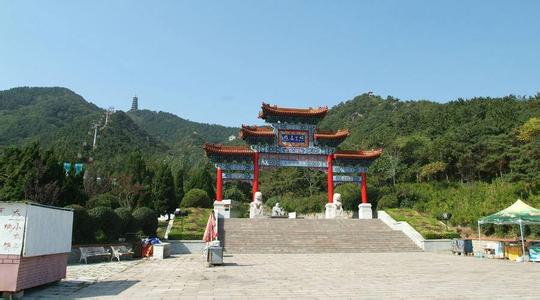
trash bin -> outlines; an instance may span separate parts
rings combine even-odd
[[[509,260],[516,261],[522,257],[523,255],[522,247],[520,242],[508,242],[505,246],[505,258],[508,258]]]
[[[464,255],[468,255],[473,253],[473,249],[472,240],[468,239],[453,239],[452,242],[452,252],[455,254]]]
[[[207,250],[207,262],[211,265],[222,265],[223,263],[223,248],[220,246],[209,246]]]

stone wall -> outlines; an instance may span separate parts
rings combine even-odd
[[[202,240],[168,240],[167,242],[171,244],[171,254],[202,254],[206,246],[206,242]]]
[[[383,211],[377,211],[378,218],[387,225],[394,230],[398,230],[403,232],[407,236],[420,248],[427,252],[445,252],[451,250],[452,240],[450,239],[426,239],[411,226],[406,222],[400,221],[396,221],[389,215]]]

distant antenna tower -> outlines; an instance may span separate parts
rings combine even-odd
[[[136,96],[134,96],[132,101],[131,110],[131,111],[135,111],[138,110],[138,97]]]

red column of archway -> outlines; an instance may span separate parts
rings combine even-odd
[[[216,176],[216,200],[218,201],[222,201],[222,190],[223,184],[222,171],[221,167],[217,167]]]
[[[328,199],[328,203],[333,203],[333,156],[334,155],[330,154],[327,157],[327,181]]]
[[[361,200],[362,204],[366,204],[368,202],[367,193],[367,179],[366,174],[363,170],[360,175],[361,175]]]
[[[255,199],[255,194],[258,190],[259,168],[259,153],[257,152],[255,152],[253,157],[254,161],[253,181],[252,188],[253,193],[252,198],[253,202]]]

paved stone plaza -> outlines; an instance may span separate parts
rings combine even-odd
[[[539,298],[538,287],[540,280],[540,263],[524,263],[427,253],[360,253],[356,254],[240,254],[225,258],[225,266],[207,268],[201,255],[181,255],[161,261],[151,260],[68,266],[68,278],[60,283],[26,292],[25,299],[46,298],[122,298],[126,299],[225,298],[413,298]]]

